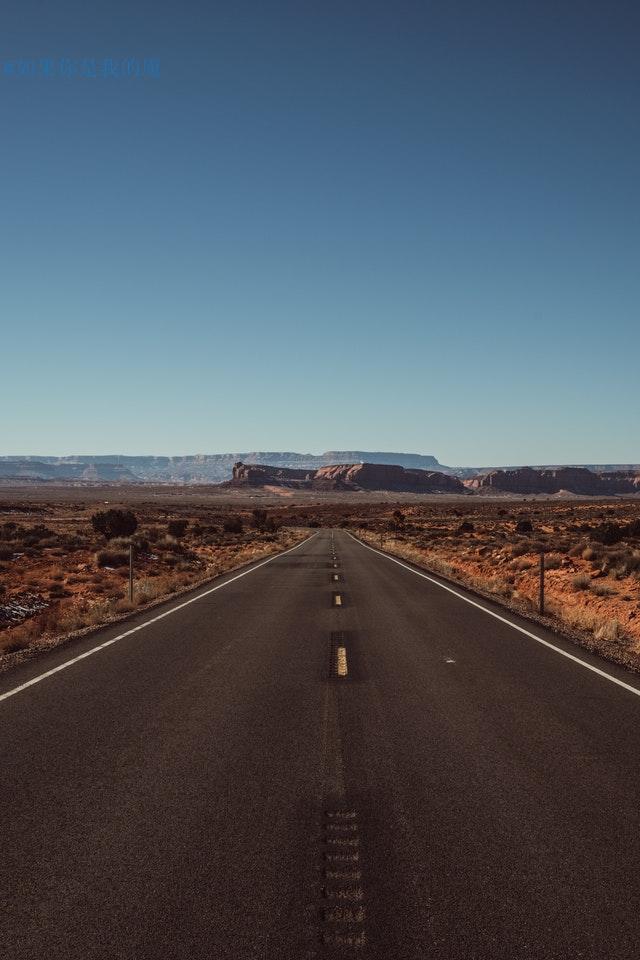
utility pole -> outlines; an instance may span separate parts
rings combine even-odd
[[[544,615],[545,611],[545,586],[544,582],[545,564],[545,554],[543,549],[540,553],[539,582],[539,611],[540,615]]]
[[[129,556],[129,602],[133,604],[133,543],[130,543]]]

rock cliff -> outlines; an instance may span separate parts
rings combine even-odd
[[[439,472],[419,470],[406,470],[400,466],[365,463],[329,465],[313,471],[278,468],[267,465],[249,464],[238,461],[233,467],[233,477],[225,486],[254,486],[275,485],[306,489],[330,491],[335,490],[380,490],[401,492],[430,493],[465,493],[465,486],[456,478]]]
[[[465,493],[465,488],[461,481],[455,477],[438,472],[414,469],[407,470],[400,466],[367,463],[341,464],[323,467],[316,471],[313,481],[313,489],[346,490],[350,489],[371,490],[384,490],[402,492]]]
[[[495,491],[527,495],[542,494],[556,494],[564,491],[580,495],[601,496],[636,493],[640,492],[640,476],[627,472],[596,473],[584,468],[563,468],[547,470],[538,470],[528,467],[511,470],[495,470],[480,476],[464,481],[466,488],[486,492]]]

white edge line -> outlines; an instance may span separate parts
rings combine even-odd
[[[454,595],[465,602],[477,608],[497,620],[583,667],[636,695],[640,697],[640,690],[596,667],[529,631],[497,613],[425,573],[419,571],[398,559],[370,546],[349,533],[350,537],[357,543],[382,557],[395,563],[414,574],[427,580],[442,589]]]
[[[299,548],[318,534],[314,534],[292,547],[274,555],[225,581],[199,594],[111,639],[106,641],[51,669],[0,695],[0,702],[7,699],[82,660],[168,616],[242,578],[269,563]],[[105,624],[104,630],[108,628],[109,624]]]

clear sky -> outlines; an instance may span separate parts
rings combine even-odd
[[[0,12],[0,323],[0,454],[143,453],[170,454],[253,450],[378,449],[432,453],[448,465],[640,461],[640,4],[631,2],[331,0],[169,2],[20,0]],[[128,57],[133,76],[102,76]]]

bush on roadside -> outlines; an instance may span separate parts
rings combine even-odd
[[[91,523],[96,533],[103,535],[105,539],[110,540],[116,537],[123,537],[130,536],[136,531],[138,524],[135,514],[130,510],[111,509],[106,511],[99,511],[91,516]]]
[[[181,539],[185,534],[189,524],[189,520],[179,519],[173,519],[168,522],[167,527],[169,535],[177,539]]]
[[[223,532],[229,534],[241,534],[243,531],[243,526],[242,519],[237,516],[226,517],[223,523]]]
[[[591,585],[591,580],[588,575],[583,573],[577,575],[572,578],[572,585],[575,590],[580,591],[588,590]]]
[[[129,564],[129,554],[128,552],[109,549],[101,550],[96,553],[96,563],[98,567],[121,567]]]

